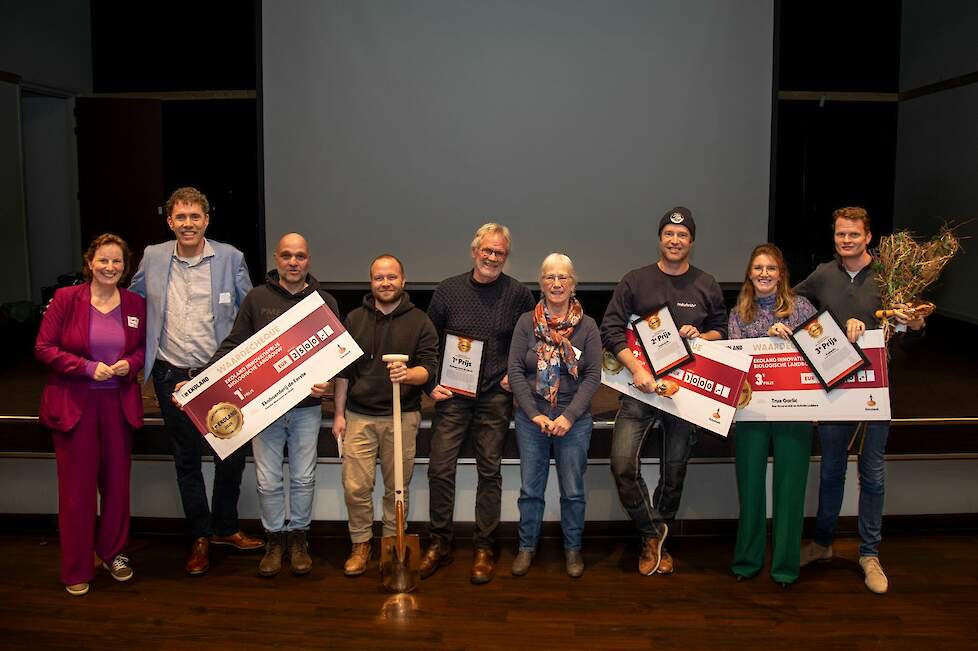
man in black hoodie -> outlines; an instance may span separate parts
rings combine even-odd
[[[350,313],[343,324],[365,353],[336,378],[334,433],[343,452],[343,484],[348,513],[352,550],[344,568],[346,576],[357,576],[365,571],[370,558],[373,518],[372,498],[376,471],[376,460],[379,453],[385,490],[383,501],[383,536],[396,536],[394,489],[394,463],[404,463],[405,509],[414,463],[416,435],[421,421],[420,406],[421,387],[436,376],[438,355],[438,336],[432,323],[424,312],[413,305],[404,290],[406,280],[402,263],[394,255],[384,254],[373,260],[370,267],[371,293],[364,297],[363,305]],[[395,461],[393,449],[393,425],[392,382],[401,383],[403,458]],[[384,363],[382,357],[386,354],[404,354],[410,356],[408,362]]]
[[[261,576],[274,576],[281,570],[282,558],[287,547],[291,571],[296,575],[311,571],[312,560],[308,553],[307,535],[312,515],[318,440],[322,421],[321,400],[328,386],[325,381],[314,386],[310,395],[267,427],[252,440],[263,526],[269,536],[265,555],[258,566]],[[299,233],[288,233],[280,239],[275,251],[276,269],[268,272],[265,283],[254,288],[245,297],[232,329],[208,364],[214,363],[272,321],[312,293],[318,291],[329,309],[339,317],[337,302],[331,294],[319,289],[319,282],[307,271],[310,260],[307,241]],[[283,455],[287,443],[289,459],[289,516],[286,520]]]

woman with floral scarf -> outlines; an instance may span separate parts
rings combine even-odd
[[[586,315],[574,294],[576,278],[572,262],[565,254],[552,253],[542,262],[540,275],[541,299],[533,310],[522,315],[516,326],[510,347],[508,376],[517,404],[515,419],[521,466],[519,549],[512,567],[512,575],[521,576],[528,572],[538,543],[545,504],[544,496],[548,478],[551,452],[555,458],[560,491],[561,524],[564,540],[566,572],[576,579],[585,571],[580,549],[585,513],[584,475],[592,428],[591,401],[600,383],[601,365],[600,335],[594,319]]]

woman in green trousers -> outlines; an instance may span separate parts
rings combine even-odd
[[[764,564],[766,533],[766,476],[768,455],[773,445],[773,513],[771,578],[784,588],[798,579],[804,505],[813,427],[810,422],[763,422],[737,421],[734,438],[740,514],[734,559],[731,568],[739,581],[758,575]],[[788,339],[792,330],[816,312],[808,300],[791,292],[782,252],[772,244],[761,244],[752,252],[737,303],[729,318],[729,338],[734,339],[771,336]]]

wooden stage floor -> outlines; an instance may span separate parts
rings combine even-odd
[[[0,535],[3,580],[0,584],[0,647],[8,649],[245,649],[256,648],[423,649],[748,649],[755,648],[964,649],[978,646],[978,535],[896,535],[883,541],[883,561],[891,582],[890,594],[877,597],[864,588],[857,563],[855,538],[840,539],[833,562],[804,569],[800,581],[787,590],[777,587],[765,573],[750,581],[737,584],[728,570],[733,541],[727,537],[679,539],[670,547],[678,561],[678,572],[670,577],[642,577],[636,573],[637,545],[598,537],[586,541],[587,573],[578,581],[565,576],[559,540],[546,539],[530,573],[521,579],[509,575],[513,543],[505,540],[498,578],[486,586],[471,586],[467,580],[471,550],[469,541],[459,541],[456,562],[425,581],[412,595],[392,596],[381,591],[375,561],[360,579],[344,579],[341,570],[348,543],[342,538],[313,538],[312,553],[317,564],[310,576],[294,577],[286,571],[272,580],[255,574],[260,553],[214,551],[210,573],[195,579],[182,573],[183,538],[161,535],[134,538],[130,550],[137,576],[129,583],[117,583],[101,570],[86,597],[74,598],[64,592],[58,581],[58,542],[53,536]]]

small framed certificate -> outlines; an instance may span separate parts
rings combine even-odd
[[[829,391],[858,370],[870,364],[869,360],[860,348],[849,341],[845,329],[831,311],[826,308],[800,325],[793,332],[791,337],[796,347],[812,370],[825,391]]]
[[[439,383],[444,387],[449,389],[455,394],[473,398],[477,396],[480,381],[485,342],[469,336],[454,332],[446,332],[443,349],[443,357],[440,372]]]
[[[650,364],[651,371],[655,379],[659,379],[670,372],[692,361],[694,357],[687,340],[681,336],[673,314],[667,303],[645,317],[634,317],[631,323],[640,344]]]

